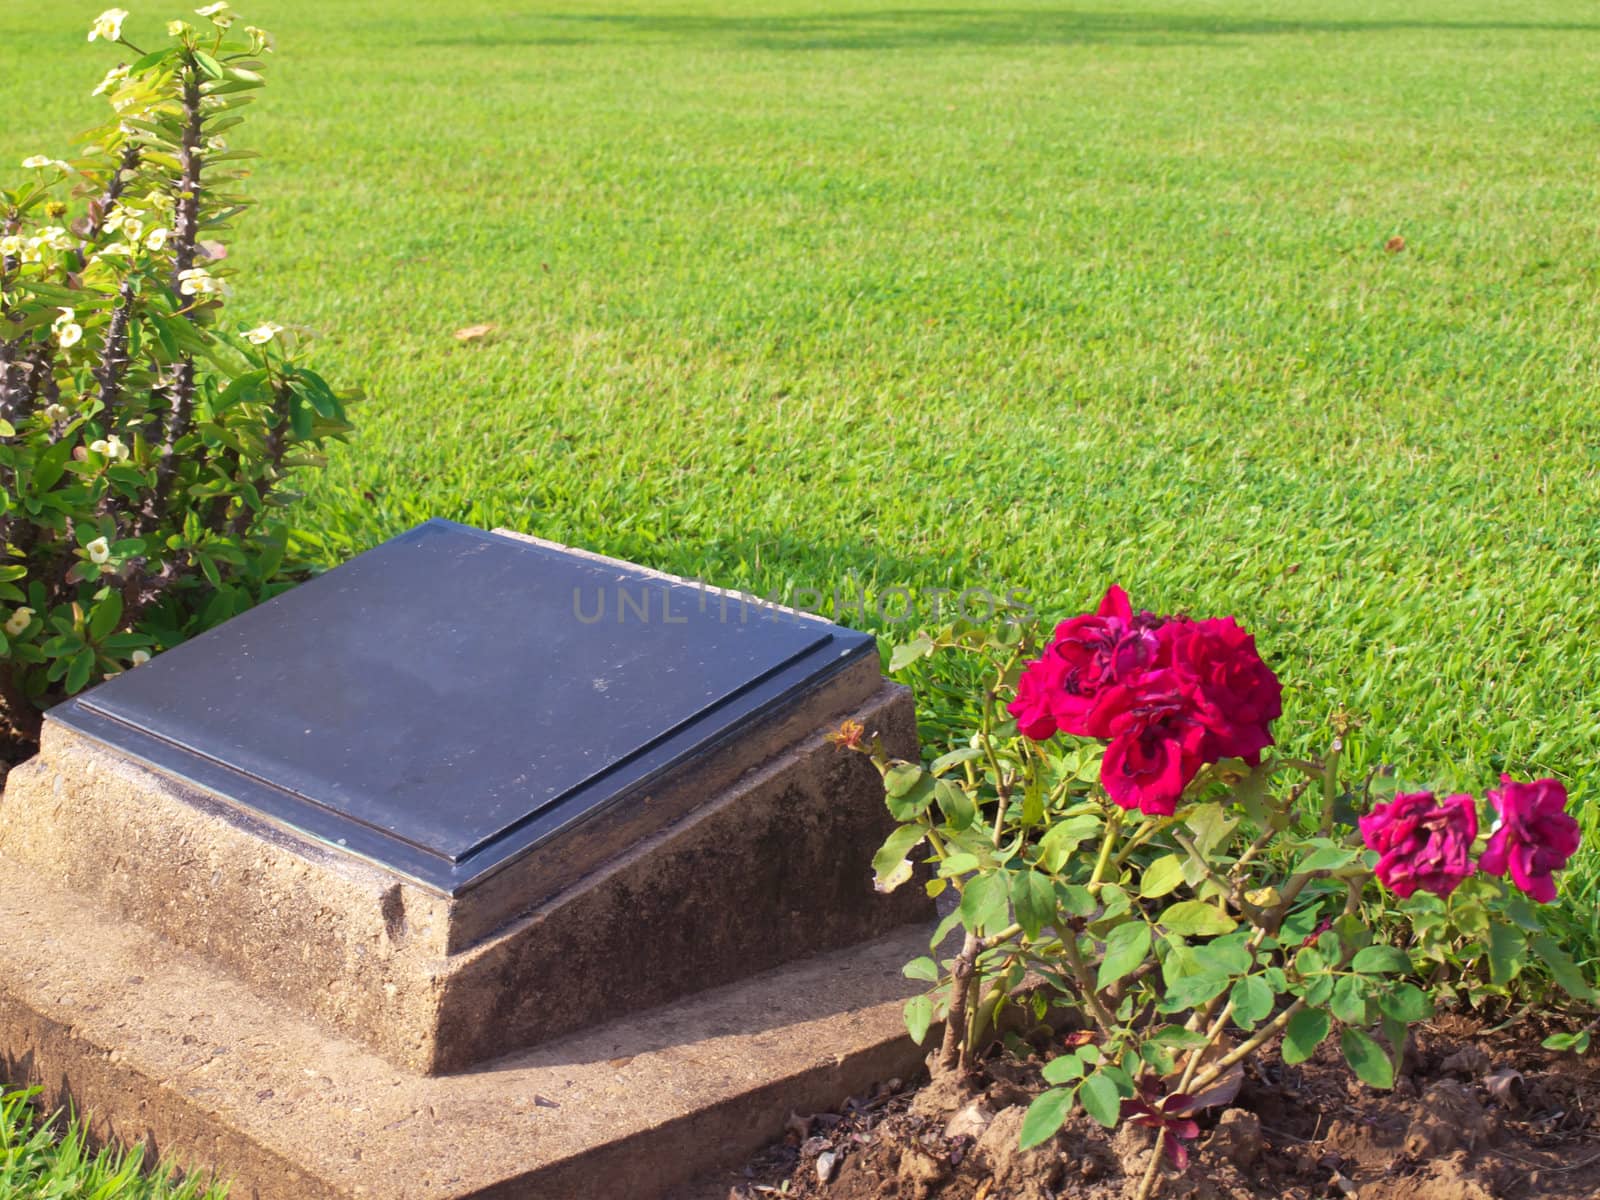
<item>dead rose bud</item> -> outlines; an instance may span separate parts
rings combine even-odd
[[[825,740],[843,749],[860,751],[865,734],[864,724],[855,720],[846,720],[837,729],[825,735]]]

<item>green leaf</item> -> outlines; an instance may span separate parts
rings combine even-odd
[[[888,669],[891,674],[899,672],[916,661],[931,654],[933,650],[933,644],[926,634],[918,636],[910,642],[895,646],[891,652]]]
[[[1184,883],[1183,859],[1174,853],[1157,859],[1145,868],[1139,884],[1139,893],[1142,898],[1151,899],[1166,896]]]
[[[938,757],[929,765],[928,770],[935,775],[941,775],[952,767],[982,757],[984,752],[980,747],[967,747],[951,751]]]
[[[1495,984],[1506,985],[1519,973],[1526,960],[1527,940],[1524,934],[1512,926],[1496,921],[1489,928],[1489,954],[1491,979]]]
[[[1229,987],[1232,981],[1228,976],[1219,974],[1202,974],[1183,977],[1170,984],[1166,995],[1158,1010],[1164,1013],[1174,1013],[1193,1008],[1210,1000]]]
[[[1346,1025],[1365,1025],[1369,1019],[1368,983],[1359,976],[1340,976],[1335,984],[1330,1005],[1333,1015]]]
[[[1316,849],[1293,868],[1295,874],[1337,870],[1350,864],[1360,854],[1358,850],[1327,846]]]
[[[1252,967],[1252,954],[1247,942],[1249,936],[1240,930],[1234,934],[1195,946],[1192,952],[1201,970],[1208,973],[1222,973],[1230,975],[1245,975]]]
[[[1590,1033],[1586,1030],[1573,1033],[1563,1033],[1553,1034],[1544,1039],[1541,1044],[1544,1048],[1559,1051],[1572,1051],[1579,1054],[1586,1053],[1590,1044]]]
[[[1377,999],[1379,1009],[1387,1016],[1406,1025],[1413,1024],[1433,1016],[1434,1006],[1427,994],[1413,984],[1405,982],[1392,982],[1378,992]]]
[[[89,633],[91,640],[98,643],[112,633],[120,622],[123,611],[123,600],[120,592],[114,588],[107,592],[106,596],[95,605],[89,621]]]
[[[204,74],[215,80],[220,80],[225,76],[220,64],[210,55],[203,51],[196,49],[193,53],[194,61]]]
[[[1092,894],[1085,886],[1074,884],[1063,884],[1056,889],[1060,906],[1075,916],[1087,918],[1095,912],[1097,905]]]
[[[1046,1082],[1055,1085],[1068,1084],[1082,1078],[1086,1067],[1084,1061],[1076,1055],[1066,1054],[1053,1059],[1044,1066],[1041,1073]]]
[[[916,825],[905,825],[896,828],[888,837],[874,856],[872,866],[880,882],[888,879],[925,836],[925,829]]]
[[[891,764],[884,775],[884,786],[886,794],[891,797],[901,797],[910,792],[925,776],[925,772],[919,764],[901,761]]]
[[[1319,1009],[1304,1008],[1291,1017],[1286,1027],[1282,1047],[1282,1058],[1286,1064],[1293,1065],[1309,1060],[1330,1031],[1331,1023],[1327,1013]]]
[[[1550,937],[1541,934],[1530,940],[1533,950],[1556,983],[1572,997],[1583,1002],[1592,1002],[1595,998],[1595,991],[1586,980],[1570,955]]]
[[[1082,842],[1086,841],[1100,832],[1102,825],[1101,818],[1092,814],[1081,814],[1053,823],[1039,839],[1038,861],[1047,871],[1059,871]]]
[[[948,827],[958,832],[970,828],[977,816],[977,807],[964,788],[949,779],[937,779],[934,785],[934,795]]]
[[[917,767],[917,773],[907,789],[901,792],[886,792],[886,804],[895,821],[904,822],[913,821],[928,809],[935,797],[935,780]]]
[[[1073,1104],[1077,1089],[1067,1088],[1056,1088],[1044,1092],[1031,1103],[1022,1122],[1020,1138],[1020,1148],[1025,1150],[1041,1144],[1055,1135],[1062,1125]]]
[[[1098,990],[1103,990],[1130,974],[1146,961],[1151,945],[1151,931],[1142,920],[1134,919],[1115,927],[1106,938],[1105,949],[1098,971],[1096,986]]]
[[[1087,1113],[1104,1127],[1110,1128],[1116,1125],[1120,1117],[1121,1095],[1114,1080],[1102,1071],[1085,1080],[1078,1089],[1078,1098]]]
[[[1246,977],[1235,984],[1230,997],[1235,1018],[1243,1028],[1252,1028],[1271,1015],[1275,1006],[1276,998],[1271,988],[1260,975]]]
[[[74,694],[86,687],[95,665],[95,652],[91,649],[85,648],[77,653],[72,659],[66,675],[66,689],[69,694]]]
[[[965,883],[959,908],[962,923],[973,932],[995,932],[1008,923],[1009,911],[1006,872],[997,870],[989,874],[974,876]]]
[[[1345,1028],[1340,1033],[1341,1048],[1347,1062],[1358,1077],[1370,1086],[1380,1089],[1392,1089],[1394,1081],[1394,1071],[1392,1062],[1376,1040],[1359,1029]]]
[[[1237,922],[1214,906],[1200,900],[1186,900],[1171,906],[1160,915],[1159,923],[1171,932],[1184,936],[1204,936],[1226,934],[1236,928]]]
[[[1362,974],[1385,974],[1408,973],[1412,969],[1409,957],[1398,948],[1388,945],[1372,945],[1358,952],[1351,961],[1351,969]]]
[[[934,1016],[934,1006],[932,998],[922,994],[907,1001],[904,1007],[904,1018],[908,1032],[915,1043],[921,1045],[925,1038]]]
[[[1054,882],[1046,876],[1031,870],[1021,870],[1011,876],[1011,901],[1015,909],[1017,922],[1029,938],[1036,938],[1043,927],[1054,923],[1057,911]]]
[[[908,978],[928,982],[937,982],[940,975],[938,964],[930,957],[924,956],[912,960],[903,966],[902,973]]]

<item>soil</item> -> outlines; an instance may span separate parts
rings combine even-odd
[[[1600,1199],[1600,1064],[1540,1049],[1545,1030],[1523,1021],[1508,1032],[1486,1032],[1467,1019],[1445,1017],[1418,1028],[1395,1089],[1380,1093],[1356,1081],[1330,1038],[1311,1062],[1287,1067],[1273,1049],[1249,1065],[1231,1106],[1197,1114],[1202,1128],[1184,1173],[1164,1169],[1157,1195],[1164,1200],[1592,1200]],[[819,1200],[1133,1200],[1146,1166],[1154,1134],[1130,1125],[1108,1132],[1078,1111],[1052,1142],[1024,1153],[1017,1148],[1026,1104],[1045,1087],[1039,1071],[1054,1046],[1023,1060],[1002,1052],[967,1080],[942,1079],[913,1090],[894,1080],[828,1114],[792,1115],[785,1135],[742,1170],[702,1182],[679,1200],[749,1200],[774,1195]]]

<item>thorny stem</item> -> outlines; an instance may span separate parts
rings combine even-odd
[[[198,240],[203,121],[198,67],[191,59],[184,72],[182,103],[185,120],[179,155],[181,176],[174,209],[174,263],[171,290],[181,295],[181,275],[193,266]],[[176,444],[187,433],[192,417],[196,380],[194,359],[187,354],[172,368],[172,380],[167,389],[169,406],[157,469],[154,493],[146,507],[144,527],[154,526],[166,515],[177,468]]]
[[[971,931],[967,932],[962,950],[953,963],[947,1015],[938,1061],[939,1068],[946,1070],[965,1068],[970,1064],[972,1030],[968,1029],[968,1013],[972,998],[972,985],[978,957],[986,950],[1002,943],[1022,931],[1020,926],[1015,924],[987,938],[981,938]]]

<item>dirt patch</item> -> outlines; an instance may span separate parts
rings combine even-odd
[[[1444,1018],[1418,1029],[1401,1077],[1391,1092],[1376,1092],[1353,1078],[1331,1040],[1311,1062],[1287,1067],[1273,1050],[1252,1063],[1230,1108],[1205,1112],[1187,1171],[1164,1170],[1158,1196],[1166,1200],[1592,1200],[1600,1196],[1600,1066],[1539,1049],[1540,1029],[1484,1034],[1468,1021]],[[1153,1135],[1131,1126],[1108,1132],[1077,1112],[1053,1141],[1028,1152],[1017,1148],[1024,1108],[1045,1086],[1039,1074],[1045,1055],[1025,1059],[997,1055],[968,1081],[908,1090],[897,1081],[848,1103],[838,1113],[792,1114],[786,1135],[741,1171],[703,1181],[677,1200],[751,1200],[772,1194],[815,1200],[1130,1200],[1143,1173]]]

